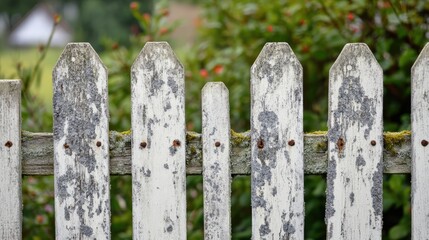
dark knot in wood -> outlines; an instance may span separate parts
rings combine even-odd
[[[422,146],[426,147],[427,146],[429,142],[426,140],[422,140],[421,142]]]
[[[376,145],[376,141],[374,140],[372,140],[371,143],[372,146],[375,146]]]
[[[142,148],[146,148],[147,144],[147,143],[143,141],[143,142],[140,143],[140,147]]]
[[[289,141],[288,142],[289,147],[290,146],[294,146],[295,145],[295,141],[293,139]]]
[[[218,147],[222,144],[221,143],[217,141],[216,143],[215,141],[215,146]]]

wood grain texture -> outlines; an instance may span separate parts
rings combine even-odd
[[[186,171],[185,156],[186,138],[184,100],[184,68],[177,59],[169,45],[164,42],[148,42],[144,47],[131,68],[132,104],[132,158],[133,198],[133,239],[186,239]]]
[[[204,239],[231,239],[231,184],[230,161],[230,133],[229,92],[225,85],[221,82],[209,82],[204,87],[202,91],[202,132],[203,154],[203,171],[204,205]]]
[[[366,43],[346,44],[330,71],[329,78],[329,106],[328,163],[327,180],[328,184],[326,208],[327,239],[381,239],[382,217],[383,137],[382,109],[383,87],[383,72]]]
[[[37,175],[53,175],[53,144],[52,133],[34,133],[23,131],[22,136],[22,174],[30,176]],[[411,134],[407,131],[402,132],[384,132],[383,169],[384,174],[409,174],[411,170]],[[326,133],[310,133],[304,135],[304,172],[309,175],[326,174],[328,154],[327,153],[327,137]],[[127,132],[121,132],[111,131],[109,135],[110,143],[110,175],[131,175],[131,135]],[[239,133],[231,131],[231,151],[230,158],[232,175],[250,175],[250,131]],[[193,132],[187,132],[186,141],[186,171],[187,175],[202,175],[202,145],[201,134]]]
[[[7,239],[14,240],[22,238],[22,213],[21,180],[21,159],[20,155],[21,149],[21,111],[20,107],[21,99],[21,85],[20,80],[0,80],[0,161],[2,172],[0,176],[0,239]]]
[[[412,109],[411,113],[412,129],[412,216],[412,239],[427,239],[429,235],[429,174],[429,147],[427,143],[429,140],[429,126],[428,122],[429,116],[429,44],[426,44],[416,61],[411,70],[412,92]]]
[[[302,66],[287,43],[267,43],[264,47],[251,69],[251,139],[252,219],[252,239],[304,239],[304,180],[303,137]]]
[[[71,43],[66,46],[53,71],[54,94],[53,98],[54,110],[54,131],[53,135],[54,145],[55,192],[56,239],[110,239],[110,185],[108,128],[107,71],[96,53],[88,43]]]

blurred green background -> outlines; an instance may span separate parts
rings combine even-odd
[[[43,2],[57,15],[47,28],[55,27],[54,32],[62,28],[70,30],[73,41],[86,41],[92,44],[109,70],[110,130],[122,131],[130,129],[130,66],[146,41],[168,41],[185,67],[186,75],[186,117],[188,130],[201,132],[200,91],[207,81],[223,81],[230,90],[231,124],[235,131],[249,130],[250,107],[249,80],[250,67],[266,42],[284,41],[289,43],[303,66],[304,74],[304,131],[327,130],[328,94],[328,72],[343,46],[350,42],[364,42],[370,47],[384,71],[384,131],[397,131],[410,129],[410,69],[429,37],[429,1],[366,0],[344,1],[329,0],[249,1],[245,0],[131,1],[110,0],[106,1],[59,0]],[[62,50],[62,46],[55,48],[46,46],[47,42],[25,46],[10,46],[9,37],[24,22],[29,11],[39,5],[39,1],[5,0],[0,2],[0,78],[20,78],[23,82],[23,129],[34,132],[52,132],[52,84],[51,71]],[[24,239],[54,239],[53,177],[24,177],[23,183],[24,193]],[[411,239],[410,196],[410,175],[384,175],[384,202],[383,239]],[[324,216],[326,176],[305,176],[305,239],[324,239],[326,235]],[[112,239],[132,239],[131,208],[131,176],[112,176],[111,181]],[[234,239],[249,239],[251,235],[250,176],[237,176],[232,181],[232,230]],[[203,239],[203,206],[202,177],[190,175],[187,179],[187,226],[189,239]]]

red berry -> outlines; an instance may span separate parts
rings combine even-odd
[[[139,4],[136,2],[131,2],[130,5],[130,9],[133,10],[137,10],[139,8]]]
[[[149,22],[151,18],[151,15],[147,13],[143,14],[143,19],[147,22]]]
[[[166,28],[164,27],[162,27],[161,29],[160,27],[159,33],[160,35],[164,35],[170,31]]]
[[[213,70],[217,75],[222,74],[223,70],[223,66],[219,64],[217,65],[213,68]]]
[[[347,18],[349,21],[353,21],[355,19],[355,15],[354,14],[350,12],[349,14],[348,12]]]
[[[200,72],[200,76],[204,78],[207,78],[208,76],[208,71],[205,69],[201,69]]]

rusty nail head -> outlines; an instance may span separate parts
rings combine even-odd
[[[426,147],[427,146],[429,142],[426,140],[422,140],[421,142],[422,146]]]
[[[376,141],[374,140],[372,140],[371,143],[372,146],[375,146],[376,145]]]
[[[173,146],[176,147],[180,147],[181,143],[180,141],[176,139],[176,140],[173,141]]]
[[[217,141],[216,143],[215,141],[215,146],[218,147],[222,144],[221,143]]]
[[[143,141],[143,142],[140,143],[140,147],[142,148],[146,148],[147,144],[147,143]]]
[[[65,146],[63,147],[67,149],[68,147],[69,149],[69,145],[66,143],[65,142],[63,146]]]
[[[101,142],[99,141],[97,141],[96,146],[99,147],[101,146]]]
[[[5,145],[5,146],[9,148],[13,146],[11,145],[13,145],[11,141],[7,141]]]
[[[289,142],[288,140],[288,145],[290,146],[294,146],[295,145],[295,141],[294,140],[290,140]]]
[[[259,139],[257,143],[258,148],[260,149],[264,148],[264,143],[262,139]]]

